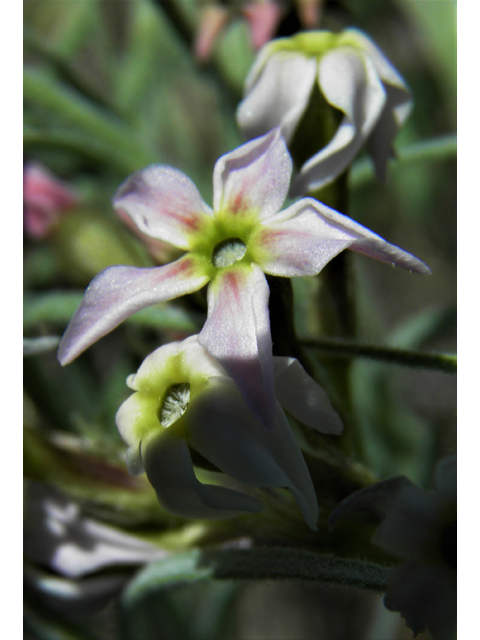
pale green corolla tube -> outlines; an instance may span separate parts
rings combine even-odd
[[[288,487],[294,496],[308,525],[315,530],[318,517],[318,507],[314,487],[305,461],[280,404],[276,402],[276,428],[268,431],[247,406],[235,383],[216,360],[199,345],[196,335],[183,341],[164,345],[147,357],[136,374],[129,377],[127,383],[135,392],[119,409],[116,419],[120,433],[128,445],[127,462],[130,471],[135,474],[145,471],[157,494],[160,503],[168,510],[182,516],[200,518],[220,518],[262,510],[262,503],[249,495],[223,486],[203,484],[196,478],[192,461],[192,449],[221,471],[242,484],[253,487]],[[323,433],[341,434],[342,424],[324,392],[293,358],[275,357],[274,362],[276,395],[289,412],[307,425]]]

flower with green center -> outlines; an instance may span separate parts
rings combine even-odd
[[[412,106],[411,97],[403,79],[371,40],[358,30],[350,29],[337,34],[323,31],[301,33],[293,37],[274,40],[262,48],[246,80],[245,97],[238,109],[237,122],[247,139],[255,138],[280,125],[290,149],[303,119],[308,116],[308,129],[297,142],[302,146],[301,157],[308,146],[309,154],[300,160],[299,172],[292,184],[292,195],[311,193],[336,179],[347,168],[366,141],[379,178],[384,180],[388,158],[392,155],[392,141],[409,114]],[[317,143],[315,129],[326,130],[329,109],[338,115],[339,124],[330,124],[332,137],[328,136]]]
[[[264,274],[289,277],[318,274],[333,257],[346,248],[419,273],[430,273],[428,267],[419,260],[346,217],[310,198],[302,199],[280,212],[288,191],[292,166],[283,138],[277,129],[221,157],[216,163],[213,176],[214,192],[213,210],[204,202],[194,185],[184,174],[168,166],[154,165],[134,174],[121,186],[114,199],[115,208],[129,215],[142,232],[170,243],[186,253],[177,260],[164,266],[149,268],[114,266],[98,274],[90,284],[61,341],[58,356],[62,364],[67,364],[93,343],[140,309],[196,291],[208,283],[208,315],[198,341],[222,366],[235,381],[248,405],[267,427],[274,428],[276,416],[274,394],[272,348],[268,308],[269,290]]]
[[[129,377],[127,383],[135,392],[118,410],[116,420],[121,435],[128,445],[127,462],[130,471],[135,474],[145,471],[161,503],[167,510],[185,517],[219,518],[261,510],[262,503],[248,494],[217,484],[204,484],[196,477],[192,460],[202,460],[220,472],[219,481],[227,475],[243,487],[286,487],[291,490],[308,525],[315,530],[318,516],[318,507],[315,492],[306,463],[279,403],[275,403],[276,429],[267,431],[247,406],[235,383],[215,359],[198,343],[196,335],[183,341],[164,345],[147,357],[136,374]],[[341,434],[342,424],[323,391],[293,358],[273,357],[276,396],[284,407],[300,421],[322,433]]]

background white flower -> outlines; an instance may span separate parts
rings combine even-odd
[[[325,147],[319,150],[300,167],[291,189],[292,195],[304,195],[322,187],[338,177],[348,166],[366,141],[379,178],[385,180],[387,160],[393,154],[392,143],[397,132],[407,118],[412,106],[411,97],[403,79],[372,41],[363,33],[352,28],[337,34],[324,31],[302,33],[291,38],[274,40],[262,48],[246,80],[245,97],[237,110],[237,121],[245,137],[250,140],[280,125],[288,145],[308,107],[316,86],[327,103],[339,111],[341,118],[337,131]]]

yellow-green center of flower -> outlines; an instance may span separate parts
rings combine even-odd
[[[159,419],[161,424],[165,429],[178,420],[186,411],[190,401],[190,384],[188,383],[173,384],[168,390],[159,410]]]
[[[357,33],[354,29],[347,29],[340,33],[335,33],[323,30],[303,32],[290,37],[277,39],[273,40],[267,45],[271,54],[283,51],[302,53],[308,56],[320,58],[328,52],[335,48],[347,46],[352,47],[356,49],[363,50],[364,46]]]
[[[228,267],[241,260],[244,256],[247,250],[247,248],[243,241],[239,238],[230,238],[219,243],[214,247],[212,255],[212,262],[215,267]]]

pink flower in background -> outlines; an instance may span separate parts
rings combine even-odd
[[[78,197],[73,187],[61,181],[39,164],[32,163],[27,165],[24,170],[23,198],[24,202],[24,225],[25,231],[31,238],[44,238],[48,236],[61,216],[78,205]]]
[[[275,412],[272,346],[268,305],[269,288],[264,274],[286,277],[316,275],[335,256],[346,248],[418,273],[430,273],[429,268],[414,256],[387,242],[358,223],[311,198],[301,199],[284,210],[280,210],[288,192],[292,168],[292,162],[280,130],[276,129],[221,157],[215,165],[213,179],[213,210],[205,203],[195,186],[183,173],[165,165],[154,165],[132,175],[120,188],[114,198],[114,207],[128,214],[143,233],[170,243],[186,253],[177,260],[164,266],[149,268],[113,266],[98,274],[90,284],[61,341],[58,356],[61,364],[67,364],[92,344],[142,308],[196,291],[208,284],[208,317],[197,340],[217,360],[236,383],[248,405],[266,426],[275,428]]]
[[[277,2],[270,0],[252,0],[248,2],[240,2],[239,12],[248,22],[252,46],[256,49],[261,48],[267,41],[273,37],[282,15],[282,7]],[[216,39],[232,17],[233,9],[216,2],[206,2],[202,10],[199,29],[194,44],[195,56],[203,62],[209,59]]]

